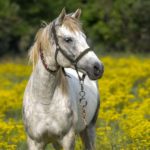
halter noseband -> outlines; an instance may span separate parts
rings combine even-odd
[[[63,55],[64,56],[73,64],[78,75],[80,81],[84,79],[80,77],[78,71],[77,64],[82,57],[90,51],[92,50],[89,48],[86,49],[75,59],[70,58],[66,52],[67,51],[65,51],[60,47],[57,36],[55,26],[55,22],[53,22],[52,27],[52,31],[54,39],[56,45],[55,60],[57,64],[59,64],[57,60],[58,51],[59,53],[60,51]],[[43,64],[47,71],[52,72],[50,73],[54,72],[53,73],[57,71],[53,71],[49,69],[44,59],[44,58],[41,48],[40,49],[40,54],[42,61]],[[66,74],[64,68],[62,68],[64,73],[65,73],[66,76]]]

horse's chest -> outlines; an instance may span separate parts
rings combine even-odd
[[[45,135],[49,137],[56,136],[61,136],[67,132],[70,128],[72,124],[72,112],[68,104],[67,106],[64,104],[59,105],[58,103],[54,103],[49,106],[43,106],[40,104],[35,105],[37,106],[32,107],[32,111],[31,109],[32,115],[30,113],[28,120],[30,123],[30,128],[33,134],[38,137],[45,136]]]

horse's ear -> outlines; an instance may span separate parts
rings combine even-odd
[[[80,19],[81,13],[81,9],[78,8],[72,15],[73,18]]]
[[[64,18],[66,14],[66,11],[64,7],[61,12],[56,21],[57,26],[58,25],[62,25]]]

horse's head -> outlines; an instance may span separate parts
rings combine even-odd
[[[46,69],[49,70],[53,71],[57,70],[59,65],[60,66],[66,68],[74,68],[88,75],[90,79],[95,80],[101,77],[103,73],[104,69],[102,62],[100,61],[96,55],[91,49],[87,43],[86,40],[86,36],[81,28],[81,23],[80,25],[79,19],[81,14],[81,10],[77,9],[74,13],[70,14],[66,14],[65,10],[63,9],[59,16],[53,22],[49,24],[45,24],[45,26],[38,31],[34,44],[31,48],[30,53],[30,59],[33,63],[34,67],[36,63],[40,55]]]
[[[59,65],[63,67],[69,67],[74,68],[75,63],[77,67],[81,72],[82,72],[86,73],[89,77],[90,79],[95,80],[101,77],[103,73],[104,69],[102,62],[101,62],[93,51],[89,51],[89,45],[88,45],[86,40],[86,36],[83,32],[81,28],[81,26],[79,20],[81,14],[81,10],[79,9],[77,9],[75,13],[70,14],[66,15],[66,13],[64,9],[63,9],[59,16],[55,21],[55,28],[53,32],[56,32],[55,38],[54,39],[58,48],[57,57],[56,55],[56,60]],[[59,53],[59,49],[60,47],[61,51]]]

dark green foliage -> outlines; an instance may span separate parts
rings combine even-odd
[[[150,52],[150,14],[150,0],[93,0],[56,0],[7,0],[0,0],[0,55],[7,53],[19,53],[27,51],[27,50],[33,41],[35,34],[40,26],[42,20],[49,22],[58,16],[59,13],[63,7],[66,7],[67,11],[70,12],[74,11],[78,8],[82,8],[82,18],[85,30],[87,34],[90,39],[90,43],[95,47],[97,51],[101,49],[107,51],[126,51],[124,50],[133,51],[141,51]]]

